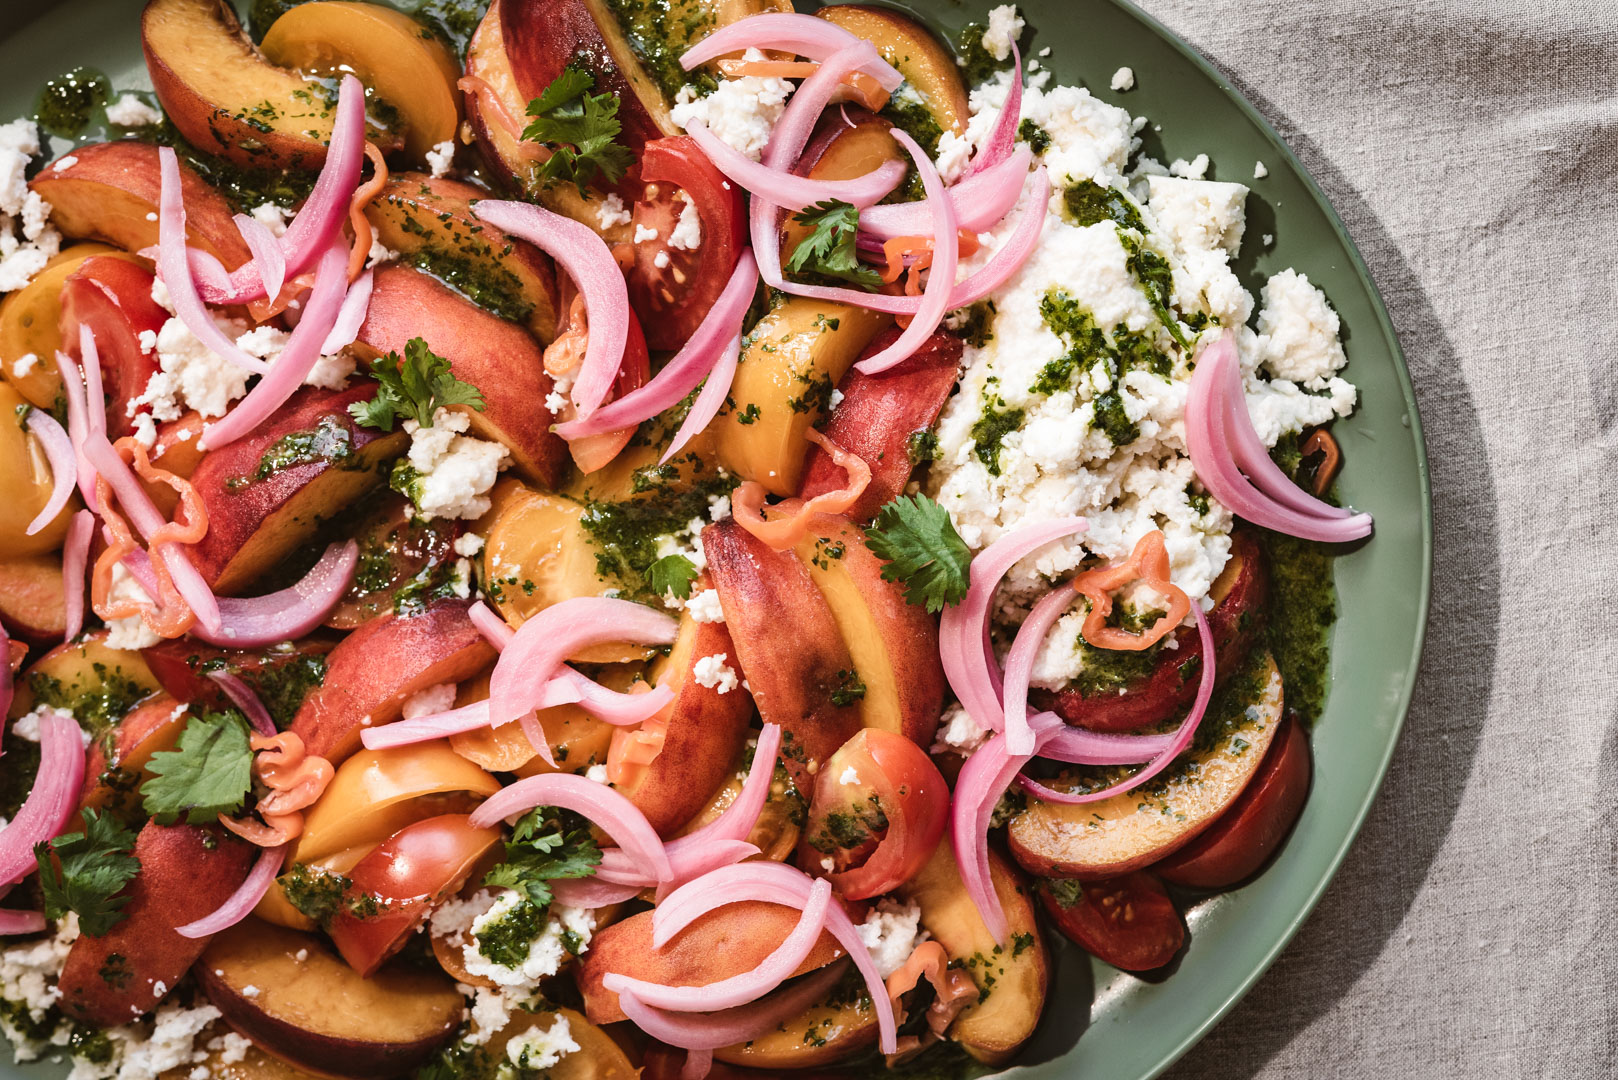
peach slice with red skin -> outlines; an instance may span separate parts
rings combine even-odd
[[[150,1012],[177,985],[209,943],[209,938],[187,938],[174,929],[213,913],[243,884],[258,850],[217,826],[161,825],[151,821],[139,832],[132,852],[142,868],[127,888],[128,902],[122,909],[124,917],[102,937],[80,936],[71,947],[58,983],[61,1009],[74,1019],[99,1026],[123,1025]]]
[[[61,381],[53,359],[63,345],[59,324],[62,288],[67,279],[89,259],[99,256],[110,256],[144,264],[138,257],[101,243],[78,243],[62,249],[28,285],[0,299],[0,375],[33,406],[52,410],[61,395]],[[31,355],[36,361],[19,368],[16,363]]]
[[[15,719],[31,711],[37,705],[35,686],[48,689],[47,702],[55,704],[71,704],[87,699],[103,704],[109,719],[120,717],[148,698],[161,692],[162,688],[140,653],[106,647],[107,630],[100,630],[55,647],[34,662],[17,682],[8,718]]]
[[[837,4],[820,8],[815,14],[874,44],[880,55],[899,70],[941,129],[964,134],[969,116],[966,88],[953,52],[920,22],[897,10],[862,4]]]
[[[9,635],[37,646],[46,646],[61,642],[66,628],[65,594],[61,558],[55,555],[41,554],[0,561],[0,623]]]
[[[153,675],[170,696],[204,710],[220,710],[234,707],[232,701],[208,673],[217,669],[238,676],[264,703],[274,718],[286,722],[302,700],[286,689],[288,679],[303,675],[306,689],[308,670],[335,647],[334,639],[313,637],[291,642],[285,646],[251,650],[220,649],[187,637],[161,641],[140,651]]]
[[[86,810],[113,813],[137,826],[144,815],[137,785],[150,777],[147,767],[153,754],[173,749],[190,717],[188,711],[170,696],[162,695],[140,704],[123,718],[108,738],[93,741],[88,749],[85,777],[80,797],[80,816]],[[82,817],[67,829],[73,831],[82,829]]]

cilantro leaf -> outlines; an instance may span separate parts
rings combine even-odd
[[[252,759],[247,722],[239,712],[228,711],[192,717],[182,731],[176,749],[153,754],[147,767],[154,775],[142,784],[141,791],[145,811],[160,824],[172,824],[184,817],[192,825],[212,822],[221,814],[232,815],[241,808],[250,789]]]
[[[540,807],[526,813],[514,827],[512,839],[506,843],[506,861],[490,870],[483,880],[485,885],[510,888],[524,895],[529,902],[543,909],[551,903],[553,896],[548,881],[558,879],[577,879],[592,876],[601,861],[601,853],[594,841],[588,823],[571,825],[563,821],[560,812],[552,808]]]
[[[118,895],[140,870],[140,863],[131,853],[135,839],[134,833],[115,817],[90,809],[84,811],[84,831],[59,836],[53,841],[36,844],[34,850],[39,871],[45,914],[56,920],[70,911],[77,912],[83,933],[100,938],[126,916],[121,910],[131,898]]]
[[[794,221],[811,229],[793,249],[785,267],[789,272],[844,280],[873,290],[883,282],[875,269],[858,261],[856,243],[860,211],[847,202],[832,200],[821,202],[792,216]]]
[[[698,574],[696,567],[686,555],[672,554],[656,560],[648,569],[648,583],[653,594],[660,597],[670,593],[683,600],[690,598],[693,583]]]
[[[884,580],[904,582],[906,601],[936,614],[947,605],[960,603],[968,590],[971,552],[954,528],[946,510],[928,496],[898,496],[880,509],[873,525],[867,529],[866,547],[887,561],[880,574]]]
[[[432,352],[425,340],[418,337],[407,342],[404,359],[392,352],[371,360],[372,375],[380,382],[377,396],[369,401],[351,403],[347,409],[359,425],[391,432],[395,418],[414,419],[422,428],[431,427],[436,409],[461,403],[479,411],[484,410],[484,400],[478,388],[455,377],[448,360]]]
[[[541,166],[537,175],[547,188],[558,181],[573,182],[584,197],[587,185],[599,176],[607,185],[619,181],[635,160],[633,152],[616,141],[622,126],[618,118],[619,100],[617,93],[591,94],[596,82],[593,75],[570,65],[536,98],[530,102],[525,113],[532,118],[522,135],[523,140],[545,143],[552,149],[551,155]]]

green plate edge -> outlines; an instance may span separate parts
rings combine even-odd
[[[1051,44],[1053,70],[1163,127],[1142,131],[1149,152],[1165,161],[1206,151],[1215,162],[1214,177],[1249,183],[1249,235],[1235,269],[1248,287],[1290,264],[1322,286],[1343,320],[1351,380],[1362,388],[1361,410],[1337,427],[1348,463],[1339,486],[1344,499],[1377,515],[1377,535],[1336,564],[1340,617],[1333,639],[1333,691],[1312,738],[1317,757],[1314,787],[1294,833],[1269,867],[1252,881],[1197,905],[1189,915],[1193,943],[1166,979],[1135,979],[1060,946],[1051,999],[1026,1059],[1007,1076],[1147,1080],[1163,1073],[1231,1010],[1280,954],[1319,901],[1364,822],[1391,760],[1413,692],[1429,606],[1432,554],[1430,479],[1413,388],[1392,323],[1360,253],[1324,193],[1262,114],[1193,48],[1128,0],[1029,0],[1019,6],[1029,24],[1025,56]],[[0,15],[0,54],[9,84],[0,90],[0,120],[26,113],[43,79],[82,62],[105,70],[121,88],[147,85],[133,30],[140,6],[132,0],[61,0],[44,10],[9,5]],[[993,5],[923,0],[907,6],[952,31]],[[1139,88],[1119,95],[1107,87],[1114,68],[1128,64],[1135,68]],[[61,1075],[60,1067],[0,1065],[0,1075]],[[1092,1002],[1088,1021],[1062,1011],[1066,1000]],[[1270,177],[1252,182],[1250,160],[1264,160]],[[1278,236],[1274,247],[1258,251],[1257,235],[1270,230]]]

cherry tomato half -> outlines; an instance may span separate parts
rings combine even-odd
[[[1118,877],[1085,882],[1041,879],[1037,887],[1041,902],[1061,933],[1096,957],[1123,970],[1137,972],[1155,969],[1169,963],[1184,943],[1185,929],[1178,911],[1159,880],[1151,874],[1139,871]]]
[[[358,863],[349,874],[351,884],[331,922],[330,936],[343,957],[360,975],[369,977],[402,946],[440,898],[459,890],[478,863],[500,839],[499,829],[471,827],[469,816],[451,814],[419,821],[397,832]]]
[[[157,350],[145,351],[138,340],[143,331],[158,332],[167,319],[167,313],[152,300],[151,292],[154,275],[139,265],[115,256],[91,257],[65,281],[61,293],[60,331],[65,350],[78,358],[81,324],[94,332],[107,404],[107,435],[114,440],[135,430],[132,418],[127,415],[127,400],[143,393],[152,375],[158,371]]]
[[[719,172],[688,136],[673,136],[647,142],[640,161],[641,178],[647,184],[644,197],[636,202],[631,215],[639,233],[648,228],[655,231],[656,239],[634,244],[635,263],[628,273],[630,298],[652,350],[675,350],[685,343],[709,311],[731,276],[745,242],[745,214],[740,190]],[[694,207],[700,223],[700,243],[694,248],[669,246],[686,206]]]
[[[948,815],[949,789],[928,754],[903,735],[869,727],[852,737],[832,756],[818,774],[800,849],[800,862],[809,872],[826,876],[843,897],[857,900],[887,893],[914,875],[929,860],[942,835]]]

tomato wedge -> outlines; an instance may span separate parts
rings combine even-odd
[[[419,821],[397,832],[357,864],[349,875],[351,883],[331,923],[330,936],[345,960],[361,975],[368,977],[403,946],[440,898],[458,891],[486,853],[501,839],[499,829],[471,827],[469,816],[451,814]]]
[[[655,350],[677,350],[694,332],[728,282],[745,243],[745,215],[741,191],[726,179],[688,136],[674,136],[648,141],[640,161],[641,178],[647,184],[644,193],[631,212],[638,236],[651,229],[657,237],[634,243],[634,264],[627,274],[631,303],[642,324],[648,345]],[[693,248],[670,244],[686,206],[694,207],[700,223],[700,242]]]
[[[868,727],[849,739],[819,771],[800,848],[800,863],[811,873],[826,876],[841,895],[849,899],[863,899],[887,893],[914,875],[930,859],[942,836],[948,814],[949,789],[927,753],[901,734]]]
[[[1170,962],[1184,944],[1185,928],[1178,911],[1159,879],[1148,873],[1139,871],[1118,877],[1091,881],[1041,879],[1037,887],[1041,902],[1061,933],[1096,957],[1123,970],[1135,972],[1152,970]]]
[[[134,432],[134,422],[127,414],[127,401],[144,393],[149,380],[158,370],[157,350],[145,351],[138,338],[146,330],[156,335],[169,317],[150,297],[154,275],[146,269],[121,257],[99,256],[88,259],[62,284],[60,329],[64,350],[79,359],[80,325],[89,326],[95,337],[106,399],[107,431],[111,440]]]

